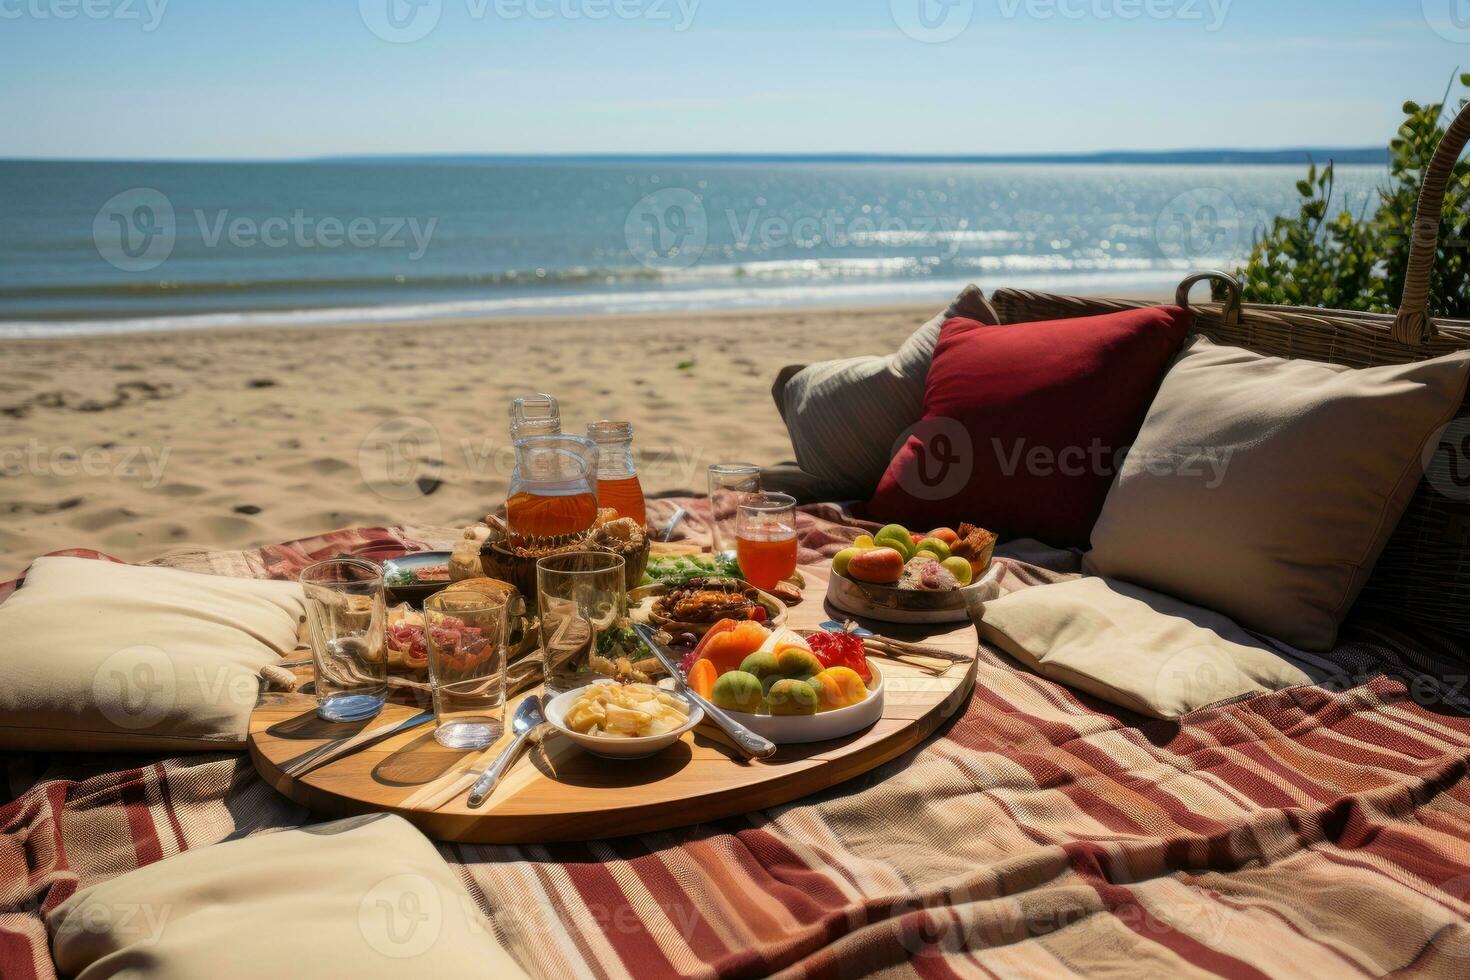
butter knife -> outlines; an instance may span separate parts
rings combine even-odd
[[[283,767],[283,771],[292,778],[298,778],[349,755],[385,741],[401,733],[433,721],[435,715],[431,712],[425,712],[400,722],[388,724],[365,730],[355,735],[331,741],[321,746],[287,766]]]
[[[635,624],[635,630],[674,680],[681,694],[702,708],[706,716],[732,740],[740,751],[750,758],[767,759],[777,752],[776,744],[747,728],[721,709],[688,687],[677,665],[678,659],[658,641],[656,631],[644,624]]]

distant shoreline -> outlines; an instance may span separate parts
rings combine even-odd
[[[288,159],[250,158],[208,159],[66,158],[0,157],[0,163],[138,163],[220,165],[249,163],[254,164],[301,165],[383,164],[388,165],[430,164],[467,166],[521,164],[541,161],[598,163],[699,164],[901,164],[1096,165],[1273,165],[1292,166],[1329,162],[1346,165],[1387,165],[1389,158],[1388,149],[1381,147],[1305,147],[1260,150],[1210,149],[1160,151],[1105,151],[1082,154],[880,154],[856,153],[804,154],[762,153],[712,154],[686,153],[654,154],[573,153],[561,154],[422,154],[342,155]]]
[[[597,293],[550,296],[414,302],[383,306],[226,309],[189,313],[117,314],[81,319],[0,319],[0,342],[53,338],[96,338],[133,335],[209,333],[232,330],[277,330],[294,328],[405,327],[462,322],[507,322],[577,318],[615,320],[658,317],[699,318],[715,315],[791,315],[800,311],[898,309],[932,301],[936,306],[972,282],[988,288],[1007,286],[1065,295],[1120,296],[1166,296],[1191,269],[1151,270],[1141,273],[1063,277],[976,274],[962,279],[890,281],[826,290],[802,283],[745,292],[735,289],[687,292],[619,294]]]

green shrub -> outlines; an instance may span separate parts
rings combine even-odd
[[[1390,144],[1388,185],[1379,189],[1376,213],[1355,215],[1344,209],[1333,212],[1334,165],[1310,166],[1306,179],[1296,182],[1303,201],[1297,215],[1278,217],[1255,243],[1244,268],[1237,270],[1246,302],[1385,312],[1397,311],[1408,261],[1410,236],[1423,175],[1444,133],[1443,121],[1448,92],[1443,102],[1428,105],[1404,104],[1407,118]],[[1431,311],[1436,316],[1470,320],[1470,179],[1470,161],[1457,162],[1444,205],[1431,291]],[[1470,73],[1459,77],[1460,85],[1470,87]]]

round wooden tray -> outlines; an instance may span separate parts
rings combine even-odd
[[[555,732],[520,758],[482,809],[470,811],[463,792],[434,811],[402,804],[455,769],[483,766],[503,745],[476,754],[439,747],[426,725],[292,779],[282,767],[330,740],[354,734],[358,727],[326,723],[316,718],[314,698],[307,694],[265,694],[252,714],[248,742],[251,758],[263,777],[283,794],[317,812],[334,815],[384,811],[399,813],[434,839],[480,843],[531,843],[608,838],[695,824],[784,803],[844,782],[901,754],[924,740],[965,701],[975,681],[976,630],[968,625],[924,630],[883,628],[884,636],[934,645],[970,658],[939,673],[887,659],[880,661],[887,688],[883,717],[867,731],[829,742],[786,746],[765,762],[740,762],[719,730],[704,724],[665,752],[648,760],[613,762],[590,755]],[[832,614],[822,603],[826,569],[808,573],[806,601],[791,609],[791,625],[813,629]],[[415,705],[390,703],[371,726],[403,720],[421,710]]]

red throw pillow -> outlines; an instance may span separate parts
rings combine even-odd
[[[964,318],[951,318],[942,328],[927,379],[923,418],[899,447],[867,508],[871,517],[921,531],[966,521],[991,529],[1003,538],[1032,537],[1053,545],[1085,547],[1121,459],[1119,454],[1133,442],[1161,379],[1192,326],[1192,313],[1178,307],[1154,307],[1098,316],[995,327]]]

